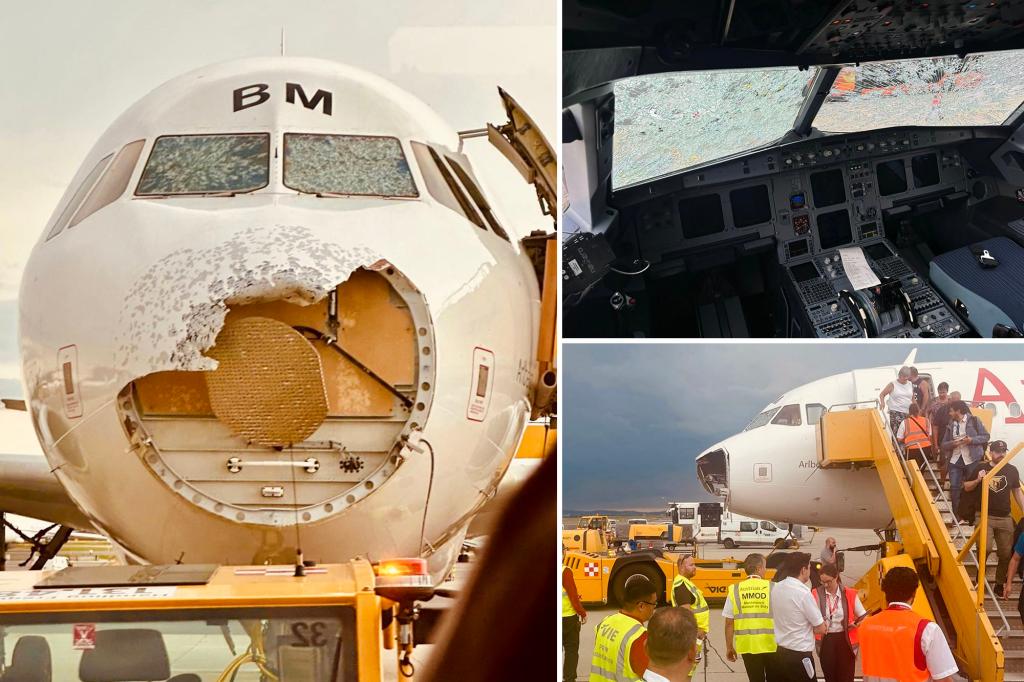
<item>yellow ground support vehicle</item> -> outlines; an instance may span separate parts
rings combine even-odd
[[[101,679],[194,681],[380,681],[382,674],[381,648],[400,648],[400,660],[412,647],[398,645],[399,633],[408,634],[400,608],[390,598],[422,598],[424,588],[412,560],[383,563],[376,568],[365,560],[304,568],[305,576],[296,577],[294,566],[254,566],[224,567],[201,565],[76,567],[57,572],[0,572],[0,657],[4,679],[43,679],[32,674],[51,669],[53,680]],[[399,679],[411,679],[411,666],[399,663]]]
[[[580,516],[576,528],[562,531],[562,545],[571,550],[605,551],[612,538],[609,529],[610,520],[607,516],[601,515]]]
[[[629,539],[639,541],[653,541],[680,544],[693,542],[692,531],[690,527],[669,523],[658,523],[656,524],[634,524],[629,527]]]
[[[656,550],[641,550],[627,553],[623,552],[615,554],[573,551],[567,553],[562,563],[572,571],[581,601],[585,603],[621,603],[626,580],[634,574],[643,574],[653,582],[666,602],[670,602],[670,592],[673,581],[678,573],[677,563],[679,558],[688,553]],[[706,559],[696,558],[698,569],[693,581],[703,592],[707,601],[724,601],[729,587],[748,576],[742,568],[742,558]],[[775,569],[768,569],[767,576],[770,580],[775,574]]]

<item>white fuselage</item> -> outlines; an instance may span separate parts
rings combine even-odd
[[[883,529],[893,517],[875,469],[819,469],[816,442],[817,415],[828,409],[875,409],[879,393],[896,378],[899,366],[849,371],[812,382],[788,391],[760,414],[790,406],[786,414],[799,416],[799,425],[781,411],[756,427],[753,422],[747,429],[708,448],[698,459],[698,475],[709,491],[726,497],[728,508],[738,513],[790,523],[833,527]],[[1024,397],[1024,362],[946,362],[916,365],[921,375],[930,380],[933,397],[937,384],[944,381],[968,403],[980,403],[993,410],[992,438],[1005,440],[1011,447],[1024,439],[1024,422],[1019,401]]]
[[[75,503],[130,559],[147,562],[282,562],[300,545],[306,559],[337,562],[359,555],[375,560],[397,556],[429,556],[431,574],[438,579],[453,562],[473,513],[493,494],[512,459],[529,415],[538,306],[537,279],[518,243],[481,228],[435,198],[412,146],[415,142],[454,152],[458,136],[423,104],[375,76],[323,61],[282,58],[235,61],[182,76],[155,90],[118,119],[90,153],[39,241],[25,270],[20,299],[21,353],[29,406],[45,455]],[[234,307],[282,304],[323,305],[326,294],[358,272],[388,279],[391,313],[410,316],[410,406],[370,424],[363,417],[328,417],[307,441],[328,443],[344,454],[366,449],[367,469],[344,475],[330,459],[316,473],[287,467],[281,448],[255,448],[211,416],[140,418],[129,387],[150,374],[208,373],[218,366],[207,354]],[[282,182],[284,133],[390,136],[398,139],[419,194],[412,198],[302,195]],[[233,196],[133,196],[156,138],[165,135],[267,133],[270,137],[269,181],[265,187]],[[146,140],[124,194],[77,224],[46,238],[80,183],[99,160],[136,140]],[[285,98],[289,83],[301,85],[308,100],[318,91],[332,93],[332,113],[295,97]],[[374,332],[354,313],[340,321],[342,330],[356,330],[372,358]],[[237,110],[237,90],[257,84],[266,84],[267,101]],[[358,409],[370,389],[334,386],[327,372],[328,387]],[[223,465],[233,453],[244,459],[273,460],[234,475]]]

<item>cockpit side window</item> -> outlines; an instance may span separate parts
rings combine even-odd
[[[489,204],[476,183],[470,171],[463,167],[463,163],[452,155],[448,154],[447,159],[452,169],[475,203],[477,208],[493,232],[506,241],[510,241],[507,233],[497,220]]]
[[[113,153],[100,160],[82,182],[47,235],[46,240],[50,240],[62,231],[95,184],[100,176],[105,170],[113,157]]]
[[[185,135],[161,136],[155,142],[135,192],[135,196],[154,196],[228,194],[254,191],[267,186],[269,179],[269,157],[270,135],[265,133],[247,134]]]
[[[127,188],[130,179],[145,143],[145,140],[138,140],[124,146],[116,155],[107,170],[97,183],[95,188],[69,224],[69,227],[73,227],[94,213],[121,197]]]
[[[827,410],[823,404],[807,404],[806,409],[807,423],[810,425],[818,424],[824,414]]]
[[[330,196],[370,196],[396,198],[415,198],[419,196],[410,167],[398,137],[285,133],[284,138],[284,186],[305,193]]]
[[[771,423],[776,425],[799,426],[802,424],[800,407],[798,404],[789,404],[781,408],[773,419]]]
[[[765,425],[769,423],[775,415],[781,408],[779,407],[772,407],[760,413],[744,428],[744,431],[748,431]]]
[[[412,142],[412,147],[426,184],[429,194],[441,204],[461,215],[481,229],[487,230],[484,223],[457,182],[439,154],[431,146],[416,142]]]

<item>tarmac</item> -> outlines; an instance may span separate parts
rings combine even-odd
[[[738,682],[747,680],[741,660],[732,663],[725,661],[724,620],[721,615],[722,601],[711,601],[710,606],[710,648],[706,654],[707,666],[702,662],[693,678],[694,682],[700,682],[706,680],[718,682],[734,681]],[[878,542],[877,536],[869,530],[823,529],[815,532],[805,528],[803,538],[797,551],[809,552],[816,560],[824,546],[825,540],[828,536],[836,537],[839,551],[849,547],[866,545]],[[577,671],[577,680],[587,680],[595,639],[595,627],[605,617],[618,609],[596,605],[586,605],[588,613],[587,623],[583,625],[580,638],[580,660]],[[845,569],[842,577],[844,584],[851,586],[876,562],[875,552],[846,552],[845,557]],[[768,553],[772,549],[767,546],[744,546],[730,551],[717,544],[706,544],[701,546],[701,556],[709,558],[726,558],[731,556],[742,560],[750,552]],[[818,675],[821,675],[820,663],[816,663]]]

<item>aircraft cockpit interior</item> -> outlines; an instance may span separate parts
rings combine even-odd
[[[564,4],[563,219],[564,334],[568,337],[1019,337],[1024,327],[1024,34],[1024,2],[978,3],[863,2],[809,3],[785,1],[696,3],[615,10],[606,2],[571,0]]]

